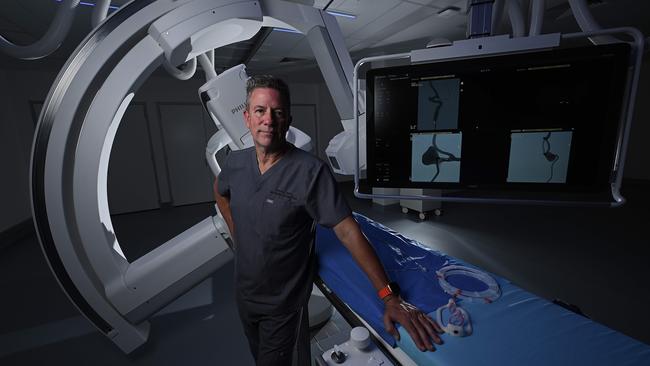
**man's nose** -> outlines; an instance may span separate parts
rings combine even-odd
[[[262,117],[262,122],[265,124],[272,124],[276,121],[275,120],[273,113],[270,111],[266,111]]]

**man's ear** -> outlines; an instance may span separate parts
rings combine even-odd
[[[285,134],[289,129],[293,120],[292,116],[290,115],[287,120],[288,121],[286,125],[285,132],[284,130]]]
[[[244,118],[244,121],[247,128],[250,129],[249,115],[248,110],[244,110],[243,114]]]

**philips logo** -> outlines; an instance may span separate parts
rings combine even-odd
[[[231,113],[234,114],[235,114],[244,110],[245,108],[245,104],[240,104],[231,109]]]

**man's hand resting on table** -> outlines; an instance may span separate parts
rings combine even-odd
[[[440,345],[443,343],[439,334],[444,332],[436,322],[413,305],[405,301],[400,296],[392,296],[385,301],[385,308],[383,320],[386,331],[398,340],[400,339],[399,333],[395,327],[394,322],[401,324],[408,332],[416,346],[422,351],[435,351],[434,343]]]
[[[389,295],[385,297],[381,295],[379,297],[384,299],[385,308],[383,321],[386,331],[399,340],[399,334],[394,325],[395,322],[399,323],[407,330],[417,347],[422,351],[435,351],[434,343],[440,345],[442,341],[437,333],[443,332],[436,322],[413,305],[406,302],[400,297],[396,295]],[[361,230],[357,222],[350,214],[333,227],[335,234],[341,242],[349,251],[356,262],[364,272],[377,291],[388,284],[389,280],[381,263],[374,250]]]

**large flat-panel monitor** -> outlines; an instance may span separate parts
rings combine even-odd
[[[585,199],[611,199],[611,184],[624,98],[630,48],[627,44],[610,45],[551,50],[414,65],[372,69],[366,74],[367,102],[367,183],[374,187],[391,187],[452,189],[460,195],[538,199],[581,196]]]

